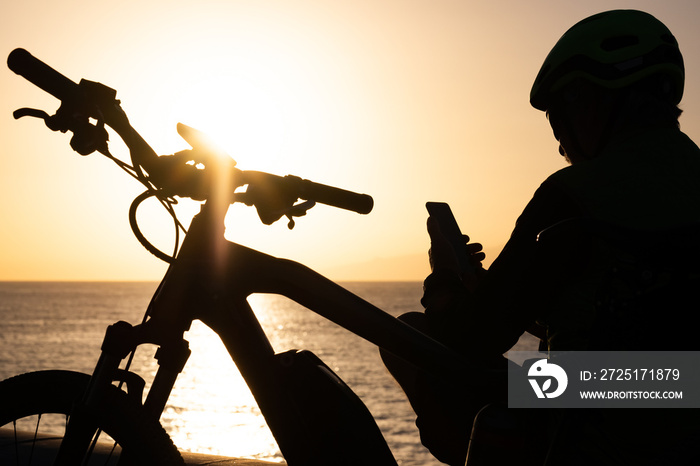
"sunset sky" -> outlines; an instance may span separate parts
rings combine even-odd
[[[115,2],[72,0],[57,2],[26,0],[4,5],[0,23],[0,52],[4,57],[21,46],[77,82],[83,77],[115,88],[132,123],[160,155],[188,148],[174,130],[179,121],[209,133],[238,163],[239,168],[293,175],[373,195],[376,209],[368,216],[317,206],[290,231],[283,220],[269,227],[261,224],[252,208],[236,206],[229,211],[227,238],[265,252],[297,260],[335,279],[371,280],[422,279],[428,271],[425,201],[440,200],[450,202],[464,232],[485,245],[491,260],[506,241],[522,208],[545,177],[564,165],[544,115],[529,106],[529,88],[545,56],[564,31],[587,15],[614,8],[635,8],[651,12],[668,25],[680,42],[689,82],[683,101],[682,130],[700,141],[700,13],[697,1],[507,0],[476,1],[358,0],[121,1]],[[0,182],[0,280],[158,280],[166,266],[140,246],[129,229],[127,214],[131,200],[143,189],[100,154],[82,157],[70,150],[68,135],[50,132],[38,119],[13,120],[11,111],[24,106],[56,111],[58,101],[4,67],[0,74],[0,138],[2,142]],[[150,232],[157,237],[169,234],[173,224],[163,217],[162,226]],[[111,147],[116,156],[128,155],[113,134]],[[196,207],[183,202],[183,216]]]

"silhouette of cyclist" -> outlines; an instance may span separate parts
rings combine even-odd
[[[585,228],[576,222],[567,235],[545,234],[573,218],[607,226],[602,230],[616,232],[620,244],[634,243],[631,231],[648,232],[641,244],[652,262],[666,258],[665,248],[676,243],[661,233],[700,223],[700,149],[679,129],[680,103],[684,90],[685,68],[677,41],[667,27],[650,14],[634,10],[607,11],[582,20],[565,33],[550,52],[536,78],[530,94],[531,105],[545,112],[563,155],[570,165],[552,175],[542,183],[517,221],[511,237],[488,271],[480,267],[475,275],[460,270],[454,251],[442,234],[435,219],[429,218],[431,274],[424,280],[423,312],[407,314],[401,318],[467,356],[475,364],[487,368],[505,368],[504,355],[527,330],[541,337],[548,350],[635,349],[697,349],[692,329],[697,329],[698,305],[690,310],[679,301],[680,292],[661,294],[653,308],[611,317],[604,314],[600,303],[623,299],[600,294],[619,255],[603,242],[575,239]],[[564,464],[683,464],[696,440],[700,417],[694,410],[628,409],[583,410],[585,415],[537,410],[518,410],[534,464]],[[388,367],[402,386],[416,412],[422,441],[441,462],[464,465],[475,415],[485,404],[504,401],[506,387],[485,385],[482,391],[465,389],[462,381],[438,382],[382,354]],[[475,265],[485,258],[478,243],[467,246]],[[657,288],[656,281],[642,289],[628,287],[623,291],[632,297]],[[633,283],[623,277],[617,282]]]

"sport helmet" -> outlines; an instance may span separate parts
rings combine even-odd
[[[530,101],[534,108],[545,111],[549,107],[553,95],[576,79],[584,79],[606,88],[613,89],[623,88],[652,75],[663,74],[671,85],[670,96],[672,103],[677,106],[683,94],[685,75],[683,59],[675,38],[666,26],[650,14],[635,10],[613,10],[591,16],[574,25],[558,41],[545,60],[536,78],[530,94]]]

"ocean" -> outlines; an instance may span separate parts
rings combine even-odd
[[[24,372],[46,369],[65,369],[91,373],[96,362],[106,326],[120,320],[137,324],[158,284],[149,282],[0,282],[0,380]],[[177,446],[183,450],[231,456],[283,461],[280,452],[246,385],[216,334],[198,321],[184,337],[191,343],[192,355],[177,382],[161,421]],[[382,364],[375,346],[283,297],[270,295],[253,295],[249,300],[275,350],[306,349],[315,353],[347,383],[363,401],[373,415],[399,464],[428,466],[441,464],[421,445],[414,415],[403,393]],[[420,308],[421,284],[417,282],[350,282],[342,285],[394,316]],[[147,378],[155,372],[156,364],[152,357],[156,349],[147,346],[138,351],[132,367]],[[530,349],[530,342],[524,341],[524,349]]]

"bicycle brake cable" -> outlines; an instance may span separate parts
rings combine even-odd
[[[180,230],[186,233],[186,230],[177,217],[173,207],[175,201],[171,199],[163,199],[156,190],[149,189],[135,198],[130,207],[129,212],[129,221],[132,231],[141,245],[158,258],[168,263],[172,262],[176,256],[179,247],[180,237]],[[141,231],[138,225],[138,221],[136,217],[136,213],[140,204],[150,197],[156,197],[169,214],[173,219],[175,226],[175,242],[173,254],[169,255],[163,252],[152,244]]]
[[[147,188],[145,192],[135,198],[131,205],[129,212],[129,222],[133,233],[144,248],[160,259],[168,263],[172,262],[177,254],[180,240],[180,231],[186,233],[186,230],[178,218],[173,206],[177,204],[177,200],[171,197],[165,197],[160,194],[158,189],[154,186],[138,167],[134,167],[112,155],[107,148],[100,152],[133,178],[137,180]],[[168,255],[157,248],[145,237],[139,228],[136,213],[139,205],[150,197],[155,197],[172,218],[175,226],[175,243],[172,255]]]

